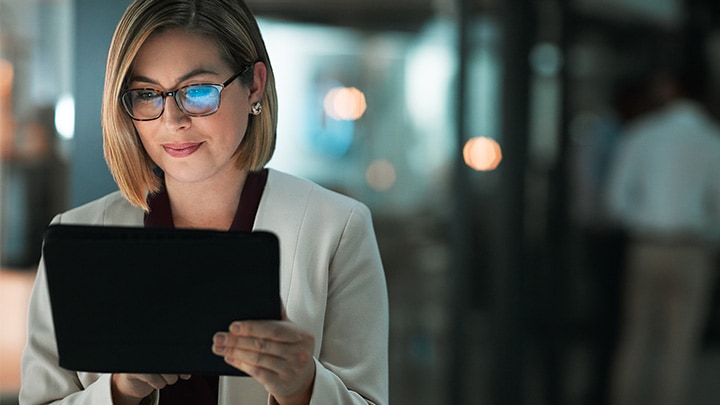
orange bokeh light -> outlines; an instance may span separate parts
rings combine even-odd
[[[466,164],[473,169],[479,171],[490,171],[496,169],[502,159],[502,152],[499,144],[493,139],[485,137],[474,137],[467,141],[463,149],[463,157]]]
[[[328,91],[324,99],[324,108],[327,115],[336,120],[356,120],[363,116],[367,108],[365,96],[363,92],[354,87],[335,87]]]

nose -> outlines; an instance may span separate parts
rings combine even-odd
[[[178,107],[176,99],[172,95],[168,95],[164,106],[165,110],[162,117],[167,127],[173,130],[177,130],[189,126],[191,119]]]

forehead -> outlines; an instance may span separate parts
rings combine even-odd
[[[221,56],[220,51],[215,41],[210,37],[180,29],[169,29],[152,34],[140,48],[133,62],[131,76],[139,76],[148,77],[159,80],[170,79],[180,77],[191,71],[204,70],[215,72],[220,75],[230,68]]]

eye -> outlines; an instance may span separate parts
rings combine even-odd
[[[197,85],[199,86],[191,86],[186,88],[184,92],[187,99],[206,99],[211,98],[215,96],[217,92],[215,88],[211,86]]]
[[[132,92],[132,99],[133,103],[154,102],[159,96],[158,92],[152,90],[140,89],[141,90],[136,90]]]
[[[196,86],[190,86],[184,89],[181,93],[184,108],[191,113],[202,114],[208,113],[217,109],[219,102],[219,92],[214,86],[198,85]]]

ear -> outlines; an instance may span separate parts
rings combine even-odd
[[[250,90],[248,102],[251,104],[262,100],[266,83],[267,77],[267,70],[265,64],[262,62],[256,62],[253,67],[253,81],[249,89]]]

